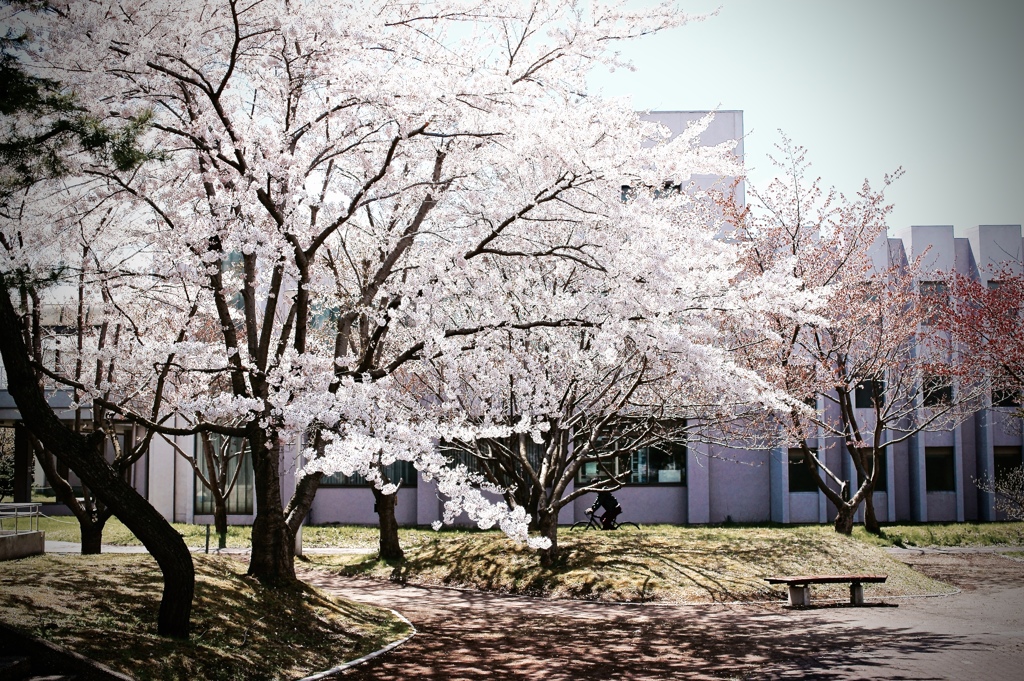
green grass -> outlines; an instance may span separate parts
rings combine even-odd
[[[855,528],[854,536],[860,540],[880,546],[917,547],[933,546],[950,547],[996,546],[1024,546],[1024,522],[969,523],[940,523],[897,525],[882,526],[883,535],[879,537],[865,532],[862,527]]]
[[[555,569],[541,569],[534,552],[515,545],[498,533],[462,530],[401,529],[400,539],[408,559],[398,565],[378,561],[374,555],[308,556],[312,566],[355,575],[545,596],[623,601],[648,600],[695,602],[770,600],[784,597],[782,589],[769,587],[762,579],[772,574],[864,572],[888,573],[887,584],[869,587],[869,597],[944,593],[951,589],[926,578],[886,554],[881,548],[892,546],[928,546],[1024,545],[1024,523],[966,523],[886,526],[882,537],[872,536],[857,528],[852,539],[835,534],[828,526],[735,526],[709,527],[647,526],[642,530],[609,533],[561,530],[559,536],[564,558]],[[376,527],[325,526],[303,528],[303,544],[305,548],[337,547],[375,549],[378,539]],[[43,519],[48,539],[78,540],[77,524],[66,519]],[[139,544],[116,519],[109,521],[103,540],[111,544]],[[206,526],[175,524],[191,547],[204,547]],[[251,542],[249,527],[231,527],[228,547],[250,548]],[[843,597],[845,586],[815,587],[822,596]]]
[[[373,549],[378,545],[378,532],[376,527],[345,526],[326,526],[310,527],[303,527],[303,546],[309,548],[349,547]],[[45,531],[47,540],[75,542],[80,542],[79,524],[73,516],[43,517],[39,522],[41,530]],[[136,546],[142,543],[116,518],[111,518],[105,525],[102,543],[118,546]],[[194,548],[205,548],[207,525],[172,523],[173,527],[182,534],[187,545]],[[251,526],[229,526],[227,544],[229,548],[251,549]],[[210,532],[210,547],[217,548],[217,535],[211,525]]]
[[[562,557],[556,568],[541,568],[534,551],[515,545],[497,532],[405,530],[401,537],[407,559],[399,563],[380,561],[375,556],[307,554],[310,566],[355,575],[425,584],[443,585],[538,596],[614,601],[658,601],[688,603],[779,600],[785,597],[785,589],[767,585],[763,578],[777,574],[870,572],[888,574],[887,584],[868,586],[868,597],[949,593],[954,589],[928,578],[889,556],[883,549],[837,534],[827,527],[703,527],[649,526],[640,531],[596,532],[563,530],[558,534]],[[848,598],[846,585],[815,587],[816,597]]]
[[[893,525],[883,526],[883,536],[879,537],[866,532],[859,525],[854,531],[854,538],[878,546],[978,546],[997,545],[1024,546],[1024,522],[976,523],[970,522]],[[303,546],[309,548],[323,548],[340,547],[374,549],[378,541],[377,527],[341,525],[307,526],[303,528]],[[78,542],[80,538],[77,521],[71,516],[40,518],[40,529],[44,530],[48,540]],[[117,518],[110,518],[105,527],[103,540],[106,544],[127,546],[141,544]],[[190,547],[204,547],[206,542],[206,525],[174,523],[174,528],[181,533]],[[251,528],[247,526],[230,526],[227,539],[229,548],[251,548]],[[423,536],[432,537],[436,534],[430,530],[404,529],[400,531],[404,541],[418,543]],[[736,529],[785,529],[784,526],[752,526],[732,526]],[[211,527],[210,545],[216,548],[217,538]]]
[[[47,555],[6,562],[0,575],[0,619],[24,631],[75,650],[140,680],[199,678],[221,681],[248,679],[292,679],[329,668],[365,654],[409,633],[406,624],[385,610],[335,598],[305,585],[272,591],[245,575],[245,563],[217,556],[195,556],[197,579],[190,640],[183,642],[157,636],[156,617],[162,581],[155,562],[145,554],[112,554],[99,556]]]
[[[46,539],[52,541],[80,542],[80,534],[78,522],[73,516],[40,517],[40,529],[46,533]],[[118,546],[134,546],[142,544],[117,518],[112,518],[104,525],[103,543]],[[179,523],[172,523],[173,527],[182,534],[187,545],[191,547],[204,547],[206,542],[206,525],[198,525]],[[247,526],[230,526],[227,539],[229,548],[251,548],[251,528]],[[210,544],[213,549],[217,547],[217,535],[211,526]]]

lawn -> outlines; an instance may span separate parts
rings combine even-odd
[[[388,611],[336,598],[305,585],[283,590],[270,590],[244,575],[245,565],[239,561],[217,556],[195,556],[197,579],[190,640],[182,643],[156,635],[156,615],[162,583],[156,564],[147,554],[111,554],[98,556],[58,555],[38,556],[4,563],[0,576],[0,619],[20,629],[79,652],[139,680],[201,678],[213,681],[244,679],[293,679],[352,660],[408,634],[408,626]]]
[[[893,525],[882,526],[883,535],[879,537],[866,533],[861,526],[855,529],[854,536],[861,540],[881,546],[914,547],[936,546],[941,547],[1008,546],[1024,546],[1024,522],[1005,522],[987,523],[968,522],[964,523],[940,523]]]
[[[400,564],[381,562],[372,555],[325,556],[307,553],[308,566],[347,574],[542,596],[620,601],[712,602],[776,600],[785,597],[782,587],[769,587],[762,579],[772,574],[874,572],[890,575],[887,584],[867,587],[868,598],[949,593],[950,587],[926,578],[884,552],[886,546],[928,546],[1024,545],[1024,523],[966,523],[886,526],[882,537],[871,536],[858,527],[852,538],[839,536],[827,526],[782,527],[778,526],[645,526],[642,531],[628,530],[612,533],[560,530],[563,559],[554,569],[541,569],[534,553],[509,541],[497,532],[449,529],[437,532],[427,529],[402,529],[399,534],[408,559]],[[349,526],[304,527],[304,548],[376,548],[377,528]],[[43,519],[48,539],[77,540],[77,525],[64,519]],[[113,544],[138,544],[136,539],[115,519],[109,521],[103,541]],[[175,524],[191,547],[205,546],[206,526]],[[249,527],[231,527],[228,547],[247,548],[251,545]],[[816,587],[816,595],[843,598],[846,586]]]
[[[378,540],[378,533],[376,527],[342,526],[303,527],[303,546],[310,548],[349,547],[376,548]],[[46,539],[52,541],[80,542],[79,525],[73,516],[40,517],[40,529],[46,533]],[[102,543],[117,546],[131,546],[140,545],[139,540],[116,518],[111,518],[105,525]],[[206,547],[207,525],[173,523],[173,527],[182,534],[187,545],[193,548],[202,548]],[[251,548],[251,526],[229,526],[227,544],[229,548],[246,549]],[[210,526],[210,549],[217,548],[217,534]]]
[[[496,532],[403,530],[401,536],[407,559],[399,564],[380,561],[373,555],[306,555],[309,566],[349,575],[549,597],[618,601],[653,601],[691,603],[780,600],[786,597],[784,587],[770,587],[762,580],[769,575],[862,572],[888,574],[887,584],[867,586],[867,598],[951,593],[953,588],[928,578],[888,555],[883,549],[853,538],[840,536],[827,527],[702,527],[648,526],[640,531],[595,532],[564,530],[558,534],[564,558],[552,569],[541,568],[533,551],[515,545]],[[846,585],[815,587],[816,597],[848,598]]]

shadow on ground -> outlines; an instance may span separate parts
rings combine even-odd
[[[402,611],[416,626],[420,633],[399,649],[349,671],[343,679],[540,679],[559,681],[574,679],[763,678],[849,679],[848,667],[886,667],[896,660],[938,649],[951,650],[973,644],[960,636],[938,635],[891,628],[839,626],[814,609],[794,613],[777,607],[612,605],[504,597],[476,592],[396,586],[381,590],[382,584],[312,573],[305,576],[310,582]]]

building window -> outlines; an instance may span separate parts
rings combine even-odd
[[[937,376],[926,376],[922,382],[922,402],[924,407],[934,407],[951,404],[953,397],[953,388],[951,383],[948,378]]]
[[[955,478],[954,447],[925,447],[926,478],[926,492],[951,492],[956,490]]]
[[[879,406],[884,405],[884,393],[885,389],[884,382],[880,380],[868,379],[862,381],[855,386],[855,407],[869,409],[875,407],[875,400],[878,400]]]
[[[630,473],[629,482],[636,484],[686,484],[686,447],[684,443],[671,442],[650,447],[640,448],[630,455],[629,463]]]
[[[386,476],[392,483],[397,484],[401,481],[401,487],[416,487],[418,477],[417,472],[412,462],[406,461],[397,461],[385,467],[384,472]],[[351,487],[364,486],[368,483],[365,477],[359,474],[347,475],[338,473],[321,478],[320,487]]]
[[[1020,308],[1012,303],[1012,295],[1010,296],[999,296],[994,300],[995,304],[1000,306],[1008,304],[999,316],[1005,320],[1018,318],[1020,314]],[[1005,282],[1001,280],[989,280],[987,287],[990,291],[998,290],[1004,286]]]
[[[879,453],[877,463],[878,469],[878,473],[875,484],[874,491],[879,492],[888,492],[887,451],[885,447],[883,447]],[[869,455],[868,462],[868,472],[870,472],[871,459]]]
[[[1012,471],[1018,468],[1022,465],[1022,451],[1020,446],[998,446],[994,448],[994,473],[996,479],[1002,479]]]
[[[949,299],[947,283],[943,281],[921,281],[919,284],[919,289],[922,300],[926,310],[926,316],[923,323],[927,325],[932,325],[936,324],[944,308],[948,306]]]
[[[789,493],[817,492],[818,488],[815,478],[816,474],[809,469],[804,460],[804,451],[800,448],[790,448],[788,451],[789,469]],[[816,454],[817,449],[811,449],[812,453]]]
[[[1011,389],[994,389],[992,392],[992,407],[1017,407],[1021,406],[1019,390]]]
[[[226,499],[227,513],[247,515],[253,513],[254,475],[250,451],[243,438],[231,437],[227,447],[222,447],[223,436],[212,434],[210,435],[215,452],[222,452],[226,460],[226,481],[236,480]],[[194,489],[194,514],[214,514],[214,500],[211,492],[196,474]],[[206,459],[203,453],[201,436],[197,435],[195,440],[196,458],[203,476],[210,480],[210,474]]]
[[[471,443],[457,444],[442,440],[439,446],[440,453],[448,460],[448,466],[464,465],[471,473],[483,475],[490,481],[505,487],[520,484],[519,480],[529,479],[530,475],[518,458],[518,436],[508,438],[486,439],[479,440],[476,444],[484,458],[476,455],[470,448],[475,446]],[[530,436],[525,436],[526,459],[534,471],[540,472],[546,453],[547,444],[534,442]]]
[[[653,446],[640,448],[627,455],[618,456],[603,462],[603,467],[611,471],[626,484],[641,485],[673,484],[678,485],[686,485],[686,463],[687,445],[682,442],[669,442]],[[577,477],[578,484],[586,485],[607,477],[598,461],[583,462]]]

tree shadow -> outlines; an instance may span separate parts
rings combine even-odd
[[[412,618],[420,634],[395,651],[345,673],[344,679],[541,679],[557,681],[586,678],[629,679],[704,678],[776,678],[793,677],[827,679],[880,676],[883,670],[889,678],[929,678],[918,674],[900,676],[898,670],[906,660],[925,657],[936,651],[952,654],[976,648],[977,643],[959,635],[929,633],[902,627],[844,625],[810,609],[798,613],[764,608],[622,606],[594,603],[543,602],[471,592],[423,589],[388,603]]]

